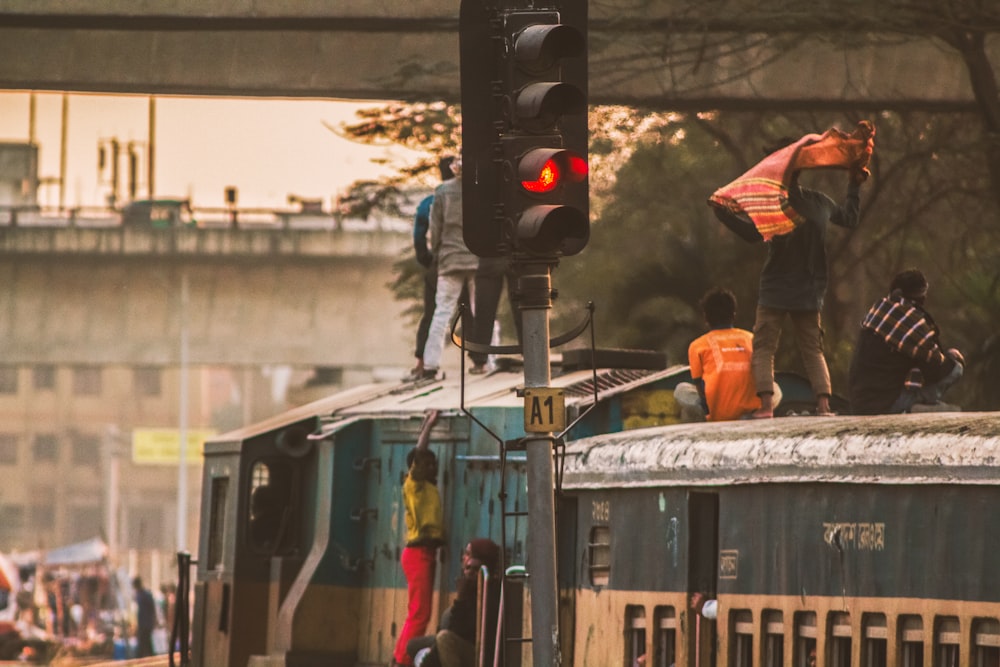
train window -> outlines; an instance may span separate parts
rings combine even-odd
[[[292,528],[293,495],[292,466],[285,461],[269,460],[255,462],[251,468],[250,485],[249,538],[254,549],[270,554],[276,554],[289,548]]]
[[[650,667],[669,667],[675,663],[677,620],[674,606],[656,607],[654,613],[656,632],[653,638],[653,648],[656,662],[646,664]]]
[[[910,615],[912,616],[901,616],[899,620],[899,639],[901,646],[901,667],[923,667],[923,649],[924,645],[923,624],[920,616]]]
[[[730,648],[730,667],[750,667],[753,663],[753,625],[752,612],[748,610],[733,610],[730,614],[730,635],[733,639]]]
[[[229,479],[225,477],[212,478],[211,487],[208,547],[208,559],[207,570],[219,570],[223,563],[225,518]]]
[[[981,619],[974,619],[972,628],[973,638],[973,667],[1000,667],[1000,622],[995,619]]]
[[[784,663],[783,653],[784,647],[784,628],[782,612],[774,610],[765,610],[763,614],[764,662],[764,667],[781,667]]]
[[[960,638],[960,629],[958,617],[940,617],[935,619],[934,648],[934,658],[933,663],[934,667],[958,667]]]
[[[828,636],[827,649],[829,658],[827,664],[831,667],[850,667],[851,663],[852,635],[849,614],[841,612],[831,612],[828,617]]]
[[[646,654],[646,614],[643,606],[627,605],[625,615],[626,624],[625,631],[625,645],[626,649],[625,662],[626,667],[631,667],[637,663],[638,658]]]
[[[888,639],[886,618],[884,614],[876,613],[867,613],[862,616],[862,667],[887,667],[887,649]]]
[[[605,586],[609,583],[610,573],[610,549],[611,545],[610,528],[606,526],[596,526],[591,528],[589,546],[589,565],[590,581],[592,586]]]
[[[794,615],[795,632],[794,645],[794,666],[799,667],[810,667],[811,661],[815,656],[817,641],[817,618],[815,612],[799,612]]]

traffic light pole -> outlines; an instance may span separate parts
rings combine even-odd
[[[529,434],[525,439],[527,463],[528,531],[528,559],[530,577],[532,654],[535,667],[559,667],[561,663],[558,610],[558,587],[556,567],[553,448],[551,434]],[[525,388],[548,387],[551,379],[549,344],[549,317],[554,295],[551,285],[551,273],[556,261],[514,261],[518,271],[518,287],[521,314]]]

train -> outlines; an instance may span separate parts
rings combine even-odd
[[[777,419],[680,424],[672,389],[690,378],[687,366],[668,367],[660,354],[570,351],[554,357],[551,387],[562,389],[570,430],[554,443],[558,615],[561,664],[574,667],[693,667],[1000,666],[1000,513],[1000,413],[953,413],[860,417],[844,414],[828,417],[799,416],[813,399],[807,383],[795,374],[777,374],[785,399]],[[405,531],[400,489],[406,463],[428,409],[441,411],[431,433],[431,449],[438,455],[448,543],[440,550],[435,596],[435,620],[454,594],[462,546],[473,537],[489,537],[502,546],[505,565],[503,627],[498,635],[504,667],[531,666],[531,563],[527,561],[526,478],[523,369],[503,363],[494,373],[354,388],[210,440],[205,446],[199,551],[190,558],[193,611],[180,664],[201,667],[385,667],[406,614],[406,584],[399,562]],[[701,606],[711,599],[714,616]]]

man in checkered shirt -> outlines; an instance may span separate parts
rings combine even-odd
[[[861,330],[849,374],[849,386],[851,409],[854,414],[883,414],[956,410],[960,409],[940,402],[943,393],[962,377],[965,363],[962,354],[955,348],[944,350],[940,343],[937,325],[924,307],[929,283],[918,269],[908,269],[898,274],[892,281],[889,294],[874,303],[862,321]]]

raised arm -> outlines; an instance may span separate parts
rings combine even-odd
[[[417,450],[427,450],[429,446],[431,431],[439,415],[439,411],[433,409],[426,412],[424,420],[417,440],[416,447]]]

